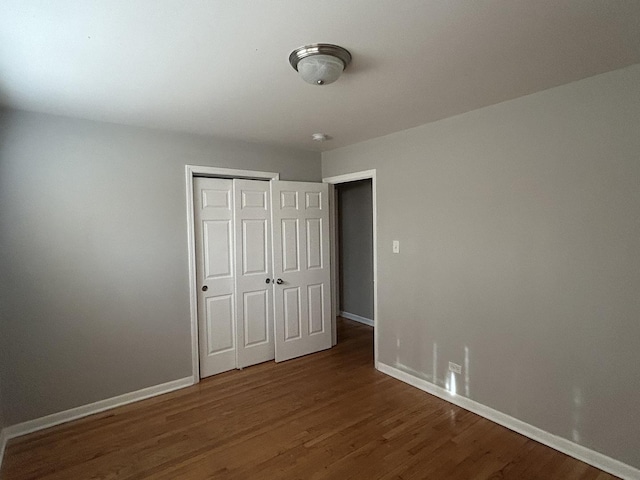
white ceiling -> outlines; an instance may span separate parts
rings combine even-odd
[[[329,150],[640,62],[640,1],[596,0],[215,0],[1,0],[0,5],[0,104],[10,107],[122,123],[236,138],[315,150]],[[305,84],[288,64],[288,54],[300,45],[317,42],[336,43],[351,51],[354,60],[337,83],[321,87]],[[333,136],[333,140],[320,145],[309,138],[317,131]]]

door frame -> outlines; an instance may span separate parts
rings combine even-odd
[[[333,191],[330,197],[330,225],[332,230],[331,241],[331,263],[332,273],[331,278],[332,310],[332,345],[337,344],[337,335],[336,316],[339,310],[339,275],[337,255],[338,251],[337,198],[337,191],[334,185],[362,180],[371,179],[372,183],[372,205],[373,227],[373,287],[374,309],[374,367],[378,369],[379,322],[378,306],[377,249],[377,204],[376,181],[376,170],[372,169],[323,178],[322,182],[330,184]]]
[[[187,222],[188,264],[190,307],[191,341],[192,365],[192,384],[200,383],[200,377],[198,339],[198,321],[196,273],[195,226],[193,209],[194,199],[193,179],[195,176],[217,178],[237,178],[263,180],[280,180],[280,174],[275,172],[256,171],[206,166],[185,165],[186,206]]]

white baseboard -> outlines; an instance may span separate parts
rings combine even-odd
[[[74,420],[115,408],[121,406],[170,392],[193,385],[195,380],[191,376],[125,394],[49,415],[32,420],[6,427],[0,433],[0,469],[4,452],[8,440]]]
[[[568,440],[545,431],[465,397],[454,395],[445,389],[425,380],[391,366],[378,362],[376,368],[382,372],[426,392],[490,420],[507,428],[602,470],[626,480],[635,480],[640,479],[640,470],[617,460]]]
[[[370,326],[374,327],[374,320],[354,314],[348,312],[340,311],[339,316],[364,324]]]

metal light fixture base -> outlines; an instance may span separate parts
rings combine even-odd
[[[289,62],[293,68],[297,71],[299,61],[304,58],[315,55],[329,55],[337,58],[342,61],[345,69],[348,66],[352,58],[350,52],[342,47],[336,45],[321,43],[302,46],[296,49],[289,55]]]

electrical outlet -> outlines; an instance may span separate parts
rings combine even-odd
[[[462,369],[461,365],[456,364],[452,362],[449,362],[449,371],[453,372],[454,373],[461,374],[462,370]]]
[[[394,254],[398,254],[400,251],[400,242],[397,240],[393,240],[392,245],[392,251]]]

